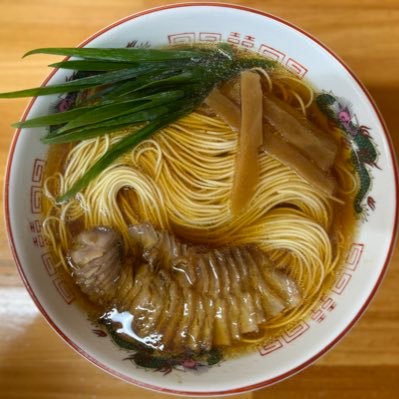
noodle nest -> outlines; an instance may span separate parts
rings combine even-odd
[[[260,182],[248,207],[234,218],[230,211],[230,200],[237,146],[237,134],[223,121],[217,117],[194,112],[155,134],[152,138],[143,142],[104,171],[70,202],[58,205],[54,199],[73,185],[112,145],[126,135],[126,131],[80,142],[69,151],[64,165],[64,171],[48,176],[45,182],[44,232],[60,264],[68,269],[65,258],[72,236],[70,225],[78,222],[82,228],[103,225],[113,227],[121,233],[128,249],[130,241],[128,226],[135,223],[150,222],[157,228],[171,231],[188,241],[208,243],[212,245],[234,245],[255,244],[265,251],[277,267],[286,270],[299,284],[304,300],[302,305],[270,320],[264,326],[264,335],[247,342],[263,341],[276,329],[291,326],[306,316],[331,283],[343,261],[345,250],[344,237],[337,231],[333,232],[335,202],[312,187],[292,170],[264,152],[260,153]],[[270,78],[266,73],[265,80],[270,90],[305,113],[314,100],[313,90],[303,82],[283,73]],[[337,198],[342,198],[357,190],[349,162],[340,162],[335,167],[338,184]],[[336,129],[336,136],[342,134]]]

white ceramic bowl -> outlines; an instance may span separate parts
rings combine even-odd
[[[317,306],[309,319],[296,326],[271,344],[240,358],[226,361],[205,371],[174,370],[167,375],[139,368],[124,359],[127,353],[117,348],[108,337],[98,337],[82,311],[77,307],[62,278],[58,276],[41,234],[40,219],[40,201],[42,180],[47,148],[39,142],[40,129],[25,129],[17,132],[10,151],[5,190],[5,213],[11,247],[20,273],[30,294],[48,322],[68,344],[93,363],[117,377],[144,387],[171,393],[191,395],[211,395],[236,393],[267,386],[290,376],[312,363],[330,348],[349,330],[364,311],[374,294],[384,274],[393,248],[397,221],[397,183],[395,162],[391,143],[384,122],[368,93],[351,71],[327,48],[305,32],[278,18],[261,12],[234,5],[193,3],[167,6],[138,13],[115,23],[89,38],[81,45],[89,47],[124,47],[129,42],[137,41],[136,45],[158,45],[211,41],[225,41],[260,52],[273,58],[290,68],[299,76],[305,76],[318,90],[330,93],[338,99],[334,105],[336,116],[356,127],[352,134],[354,144],[356,135],[370,135],[378,154],[377,165],[363,164],[372,183],[362,203],[367,214],[351,247],[343,272],[338,278],[330,294]],[[57,96],[48,96],[32,100],[22,119],[46,114]],[[43,85],[64,82],[67,72],[58,70],[47,78]],[[361,144],[354,150],[363,151]]]

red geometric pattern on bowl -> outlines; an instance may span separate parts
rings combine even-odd
[[[32,236],[32,241],[35,247],[42,248],[43,248],[48,244],[42,232],[42,223],[40,219],[35,219],[28,222],[29,231],[31,232]]]
[[[72,303],[73,302],[75,298],[73,294],[67,284],[61,277],[58,277],[52,281],[57,290],[64,300],[68,305]]]
[[[326,312],[332,312],[337,306],[337,304],[334,299],[330,296],[324,296],[321,300],[319,305],[315,307],[315,309],[311,311],[311,319],[318,323],[322,323],[326,318],[328,313]]]
[[[364,244],[358,243],[352,243],[351,247],[348,253],[346,261],[346,268],[352,271],[355,271],[359,263],[362,254],[364,249]]]
[[[32,176],[32,182],[39,183],[40,183],[42,179],[44,174],[45,166],[46,162],[44,160],[36,158],[34,162]]]
[[[246,49],[253,49],[255,45],[255,37],[247,34],[245,35],[239,32],[230,32],[229,36],[228,36],[226,41],[230,44],[234,46],[240,47]]]
[[[30,198],[31,210],[32,214],[40,214],[42,210],[42,189],[41,187],[32,185],[31,188],[30,194]]]
[[[258,51],[260,54],[272,59],[281,63],[283,63],[284,60],[286,55],[282,52],[272,47],[265,44],[261,44]]]
[[[225,41],[231,45],[246,50],[255,50],[256,46],[257,46],[256,37],[251,34],[245,34],[241,32],[232,31],[225,37],[223,37],[222,33],[214,32],[185,32],[169,34],[168,39],[169,45],[191,44],[198,42],[218,42]],[[304,78],[309,69],[293,58],[287,55],[283,52],[265,43],[260,43],[257,48],[256,52],[285,65],[289,69],[300,78]]]
[[[310,326],[307,322],[303,321],[299,323],[294,327],[287,331],[283,333],[282,337],[285,342],[289,343],[295,340],[299,337],[306,331],[310,328]]]
[[[47,242],[43,234],[42,221],[35,216],[42,213],[43,180],[46,161],[42,159],[36,158],[32,166],[32,172],[30,192],[31,193],[30,200],[32,219],[28,221],[28,227],[31,234],[34,246],[43,252],[41,256],[42,263],[47,273],[52,280],[55,287],[61,296],[68,305],[73,302],[74,297],[65,281],[57,274],[56,263],[53,256],[47,249],[49,243]]]
[[[261,346],[258,348],[260,356],[265,356],[283,347],[283,343],[278,338],[270,343]]]
[[[291,70],[291,72],[292,72],[302,78],[303,77],[305,76],[308,71],[308,69],[297,61],[292,58],[289,58],[286,62],[285,64],[287,68]]]
[[[40,214],[42,210],[42,204],[41,206],[42,196],[42,189],[41,184],[44,174],[44,170],[46,161],[42,159],[36,158],[33,163],[31,179],[32,183],[30,193],[30,200],[31,210],[32,214]]]
[[[41,258],[47,272],[50,277],[55,275],[56,274],[56,270],[53,257],[50,252],[47,252],[42,254]]]
[[[340,275],[338,279],[334,285],[332,289],[333,292],[339,295],[341,295],[349,283],[352,277],[349,273],[342,273],[344,274]]]
[[[195,32],[185,32],[181,33],[168,35],[168,40],[169,44],[173,45],[184,44],[190,44],[194,42],[195,42]]]
[[[199,41],[202,42],[217,42],[221,41],[222,37],[223,36],[219,33],[209,32],[199,32]]]

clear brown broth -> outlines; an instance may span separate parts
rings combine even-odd
[[[339,232],[344,238],[344,248],[340,248],[342,254],[339,265],[343,265],[345,256],[355,232],[357,220],[353,207],[354,195],[348,195],[344,198],[340,198],[345,202],[343,204],[333,203],[334,215],[333,222],[329,232],[330,238],[333,244],[337,245],[337,233]],[[70,274],[62,268],[58,268],[58,273],[68,285],[69,288],[76,298],[76,302],[81,309],[88,315],[91,321],[95,324],[100,316],[104,315],[104,309],[90,302],[75,284]],[[341,142],[340,151],[336,165],[347,162],[350,156],[350,148],[346,145],[343,137],[337,137],[337,133],[331,129],[330,123],[324,114],[319,110],[317,105],[314,102],[309,109],[308,119],[323,130],[328,130]],[[63,173],[65,168],[65,163],[69,152],[73,146],[70,144],[60,144],[50,146],[48,153],[46,170],[45,175],[46,178],[57,172]],[[260,343],[253,344],[239,342],[224,350],[224,354],[228,356],[236,356],[245,351],[254,349],[254,345],[258,345]],[[83,227],[83,222],[78,220],[67,224],[67,229],[70,233],[70,237],[74,237],[82,231]],[[323,293],[328,293],[342,267],[341,267],[326,279],[323,288]],[[285,329],[293,327],[289,325],[282,328],[272,330],[261,344],[265,344],[283,333]],[[291,82],[287,79],[286,84],[288,88],[298,91],[302,90],[295,82]],[[135,195],[128,190],[123,190],[119,195],[122,197],[128,198]],[[44,197],[43,202],[43,207],[45,214],[51,205]],[[55,183],[51,183],[49,187],[51,191],[55,189]],[[257,339],[256,333],[248,338]],[[127,335],[125,339],[131,339]]]

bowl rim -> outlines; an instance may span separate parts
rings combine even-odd
[[[184,3],[170,4],[151,8],[131,14],[99,30],[80,43],[77,47],[82,47],[88,44],[93,40],[114,28],[126,22],[145,15],[169,9],[188,7],[214,7],[234,9],[260,15],[274,20],[295,30],[308,38],[330,54],[349,74],[356,82],[374,110],[386,140],[392,161],[395,184],[395,214],[390,244],[385,258],[384,265],[374,286],[361,308],[351,321],[341,332],[320,351],[298,366],[270,379],[233,389],[214,391],[187,391],[167,388],[142,382],[122,374],[104,364],[93,357],[81,348],[78,343],[74,342],[64,334],[62,330],[50,317],[36,296],[24,272],[15,247],[9,212],[9,180],[16,146],[21,132],[21,128],[16,130],[13,137],[8,156],[5,174],[4,193],[4,215],[9,245],[20,276],[33,301],[47,322],[64,341],[77,352],[97,367],[122,380],[136,385],[145,388],[164,393],[169,393],[177,395],[202,396],[231,395],[250,391],[266,387],[274,384],[294,375],[309,366],[322,356],[343,338],[361,317],[375,295],[385,275],[393,253],[398,234],[398,218],[399,214],[398,205],[398,193],[399,189],[398,176],[398,164],[394,147],[386,124],[375,102],[366,88],[344,61],[325,45],[306,31],[283,19],[272,14],[253,8],[242,5],[218,2],[186,2]],[[25,120],[38,97],[34,97],[30,101],[23,113],[21,121]],[[59,69],[54,69],[42,83],[41,87],[45,86]]]

